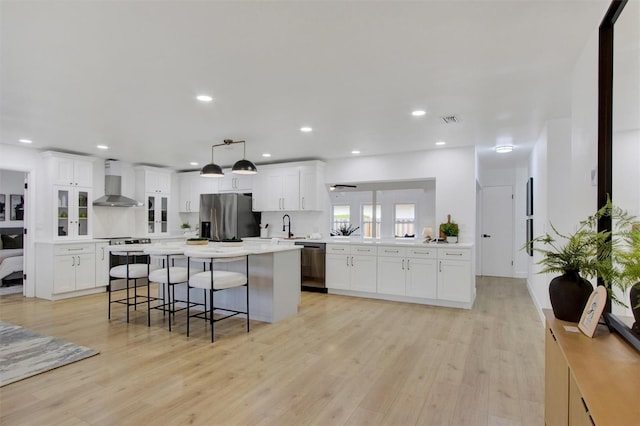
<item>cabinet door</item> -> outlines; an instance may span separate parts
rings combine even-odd
[[[437,298],[437,259],[407,258],[406,261],[406,296],[434,299]]]
[[[330,254],[326,254],[326,287],[330,289],[332,288],[337,289],[349,289],[350,287],[349,283],[350,279],[350,256],[346,255]]]
[[[82,238],[91,236],[91,208],[90,204],[91,200],[91,192],[87,189],[78,189],[74,191],[75,199],[75,205],[76,211],[74,215],[76,221],[73,234],[77,237]]]
[[[160,201],[158,205],[160,209],[159,216],[160,221],[159,226],[159,231],[162,235],[168,233],[168,197],[164,196],[159,197]]]
[[[458,261],[446,260],[439,260],[437,284],[437,291],[438,299],[461,302],[471,302],[471,282],[470,271],[471,267],[469,261]]]
[[[108,286],[109,270],[109,254],[106,249],[109,243],[97,243],[95,251],[95,279],[96,287],[104,286]]]
[[[300,210],[319,210],[318,201],[317,172],[316,167],[301,167],[299,176],[300,182]]]
[[[300,199],[299,176],[297,169],[293,170],[287,171],[283,174],[283,195],[282,210],[295,211],[300,209]]]
[[[582,395],[572,374],[570,372],[569,377],[569,426],[592,426],[595,424],[592,419],[588,411],[588,408],[582,397]]]
[[[59,185],[65,185],[70,186],[75,184],[74,173],[74,160],[66,158],[55,158],[55,169],[54,184]]]
[[[157,177],[157,192],[164,194],[168,194],[172,191],[170,191],[171,181],[171,177],[170,173],[159,172]]]
[[[377,266],[378,270],[377,279],[378,277],[377,289],[378,293],[385,294],[402,295],[406,295],[405,281],[406,259],[399,257],[378,257]]]
[[[95,287],[95,253],[90,253],[88,254],[75,255],[75,289],[78,290],[91,288]]]
[[[569,418],[569,369],[559,346],[552,332],[547,323],[545,342],[545,421],[546,425],[567,425]]]
[[[190,212],[192,204],[193,198],[193,193],[194,179],[193,175],[189,174],[180,174],[179,177],[179,212]]]
[[[375,256],[366,256],[352,255],[350,261],[351,268],[350,275],[350,286],[352,290],[359,291],[376,292],[377,284],[377,279],[376,281],[377,273],[376,269],[377,257]]]
[[[156,195],[147,195],[147,232],[150,236],[157,232],[157,222],[158,222],[156,210]]]
[[[74,183],[76,186],[89,187],[93,187],[93,162],[89,161],[75,160],[73,163]]]
[[[76,255],[61,255],[57,256],[54,256],[54,262],[53,293],[62,293],[76,290],[75,289],[75,277]]]
[[[57,239],[68,238],[70,235],[72,220],[69,216],[74,214],[74,210],[71,206],[73,205],[73,196],[69,187],[59,187],[55,189],[55,200],[56,204],[55,215],[55,225],[54,234]]]

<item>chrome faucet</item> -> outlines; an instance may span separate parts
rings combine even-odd
[[[284,232],[285,231],[287,226],[288,226],[288,229],[287,238],[292,238],[293,236],[293,234],[291,232],[291,220],[289,215],[287,214],[286,213],[283,217],[283,227],[282,231]],[[289,219],[287,224],[285,224],[285,218]]]

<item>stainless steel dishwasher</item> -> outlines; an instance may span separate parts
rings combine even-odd
[[[301,256],[301,284],[302,290],[327,293],[325,281],[325,264],[326,244],[318,242],[306,242],[300,241],[295,243],[297,245],[302,245]]]

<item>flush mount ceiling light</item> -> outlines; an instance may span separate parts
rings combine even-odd
[[[444,141],[438,141],[434,143],[436,144],[434,145],[441,146],[446,145],[446,142]]]
[[[32,140],[26,139],[19,139],[19,142],[22,143],[27,144],[31,144],[32,142]]]
[[[424,116],[426,113],[426,111],[422,110],[415,110],[411,112],[412,116],[416,116],[416,117],[420,116]]]
[[[262,156],[263,157],[267,158],[272,156],[271,155],[270,153],[263,153]]]
[[[351,153],[352,154],[356,155],[362,153],[358,150],[352,150]]]
[[[196,166],[200,163],[196,162],[192,162],[194,161],[190,162],[190,165],[192,166]]]
[[[303,132],[307,133],[312,132],[313,129],[311,127],[307,126],[304,126],[300,128],[300,131]]]
[[[246,159],[246,150],[245,141],[234,141],[230,139],[225,139],[222,144],[217,144],[212,146],[212,159],[211,163],[204,166],[201,171],[200,175],[206,177],[223,177],[224,175],[221,167],[214,163],[214,151],[216,147],[223,146],[228,146],[233,144],[242,143],[243,145],[243,158],[235,163],[232,168],[232,173],[239,174],[246,174],[248,175],[257,173],[257,169],[254,164]]]
[[[513,148],[513,146],[511,145],[500,145],[495,147],[495,152],[498,153],[507,153],[512,152]]]
[[[109,148],[108,146],[104,145],[96,145],[97,148],[103,150],[108,150]]]
[[[211,102],[213,98],[211,96],[207,95],[199,95],[195,98],[198,100],[202,102]]]

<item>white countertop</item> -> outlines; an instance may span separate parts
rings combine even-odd
[[[107,250],[113,252],[143,252],[147,251],[158,254],[180,254],[186,251],[194,252],[199,251],[216,254],[220,254],[220,257],[231,255],[242,255],[246,254],[251,255],[272,253],[302,249],[302,246],[298,246],[290,244],[275,244],[271,242],[260,242],[248,241],[238,245],[227,245],[224,243],[210,242],[206,245],[188,245],[183,242],[168,242],[145,244],[137,244],[111,245],[107,246]]]
[[[373,239],[358,237],[331,237],[319,239],[295,238],[296,239],[277,238],[268,238],[251,237],[242,239],[249,242],[261,242],[265,243],[270,242],[279,245],[293,245],[300,242],[317,242],[331,244],[377,245],[389,245],[429,247],[439,248],[473,248],[473,243],[454,243],[438,242],[424,243],[422,239]]]

